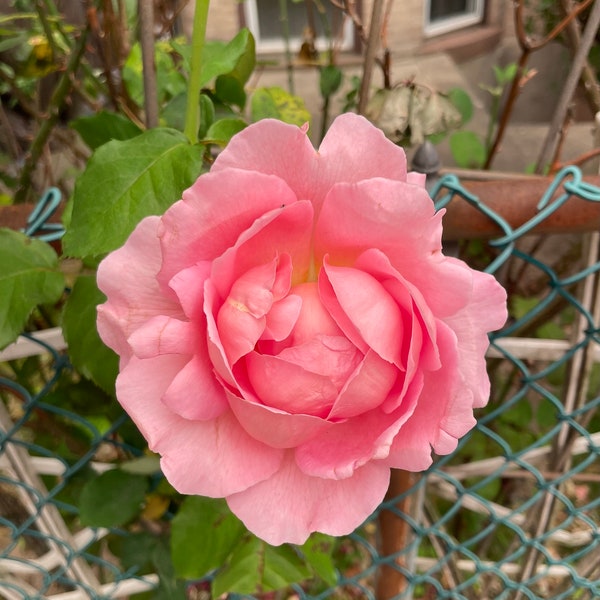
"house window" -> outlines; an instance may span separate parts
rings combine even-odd
[[[254,35],[257,45],[257,50],[263,52],[281,52],[285,49],[283,24],[281,20],[280,0],[244,0],[244,14],[246,25]],[[306,36],[307,31],[312,30],[316,32],[315,46],[320,52],[328,49],[328,42],[322,16],[319,13],[317,3],[312,1],[294,2],[287,0],[286,5],[287,9],[291,50],[295,51],[299,50]],[[346,17],[341,10],[326,0],[321,0],[319,4],[325,8],[327,16],[327,22],[337,47],[343,50],[351,50],[354,46],[354,28],[351,20]]]
[[[481,22],[483,18],[484,8],[484,0],[426,0],[424,4],[425,12],[425,25],[424,30],[426,35],[436,35],[444,33]]]

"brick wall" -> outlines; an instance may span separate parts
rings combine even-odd
[[[387,32],[388,44],[394,56],[403,57],[409,56],[419,52],[426,39],[423,32],[424,22],[424,0],[396,0],[393,4]],[[210,5],[208,28],[208,39],[231,39],[239,29],[241,8],[239,0],[214,0]],[[487,0],[486,11],[486,24],[499,27],[510,34],[512,30],[511,5],[511,0]],[[193,3],[189,2],[184,12],[183,23],[185,32],[189,35],[191,31],[193,16]],[[373,0],[362,0],[362,19],[368,29]]]

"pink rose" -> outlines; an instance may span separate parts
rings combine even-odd
[[[162,217],[144,218],[122,248],[107,256],[98,270],[98,284],[109,300],[98,308],[98,328],[103,341],[121,356],[116,395],[160,459],[165,476],[180,493],[226,498],[231,510],[256,534],[271,544],[302,543],[313,530],[343,536],[361,524],[380,503],[388,486],[390,467],[418,471],[431,465],[431,453],[452,453],[459,438],[474,426],[473,408],[486,405],[489,389],[484,354],[488,344],[487,333],[502,326],[506,317],[506,294],[492,276],[474,270],[441,252],[442,211],[436,213],[419,175],[407,174],[405,154],[362,117],[346,113],[334,121],[318,152],[310,145],[305,129],[269,120],[252,125],[234,138],[212,166]]]

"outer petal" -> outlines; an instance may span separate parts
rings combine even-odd
[[[485,352],[489,344],[487,333],[501,328],[505,323],[507,316],[506,292],[491,275],[485,273],[473,272],[473,289],[471,302],[462,310],[444,320],[456,334],[460,359],[460,369],[472,391],[474,407],[482,407],[488,402],[490,385],[486,369]]]
[[[151,449],[161,454],[163,471],[172,485],[182,493],[222,497],[244,489],[271,476],[279,467],[283,452],[268,447],[247,435],[229,411],[217,419],[208,421],[190,421],[182,418],[169,410],[160,400],[181,365],[179,357],[164,355],[151,359],[141,360],[133,357],[117,378],[117,396],[148,442]]]
[[[159,450],[162,455],[161,467],[167,479],[180,493],[203,495],[211,497],[224,497],[240,491],[268,478],[280,467],[284,451],[266,446],[249,436],[241,427],[231,412],[227,411],[217,419],[209,421],[184,421],[178,425],[177,430]]]
[[[127,341],[132,332],[147,320],[158,315],[180,316],[181,310],[177,303],[163,295],[155,278],[161,264],[160,244],[156,234],[160,217],[147,217],[140,222],[123,247],[109,254],[98,266],[97,280],[99,288],[108,296],[109,300],[98,308],[98,331],[103,341],[121,356],[122,366],[132,354]]]
[[[406,159],[404,151],[385,138],[382,132],[362,117],[351,113],[346,113],[336,118],[330,127],[317,153],[312,147],[305,132],[300,128],[272,120],[264,120],[250,126],[234,137],[225,150],[219,155],[212,168],[213,172],[229,167],[233,167],[277,175],[288,183],[298,198],[311,200],[317,214],[328,191],[335,183],[343,181],[354,182],[374,177],[383,177],[404,182],[406,175]],[[364,152],[365,147],[369,147],[369,152]]]
[[[161,399],[173,379],[186,362],[186,357],[175,355],[160,355],[154,358],[142,359],[132,357],[128,364],[121,370],[116,382],[116,392],[118,400],[133,420],[147,441],[151,450],[157,451],[166,438],[173,434],[182,420],[164,405]]]
[[[315,230],[315,254],[317,263],[328,253],[332,264],[352,265],[359,255],[371,248],[378,248],[388,257],[393,267],[420,290],[433,313],[442,317],[452,314],[467,304],[472,284],[470,271],[460,268],[454,263],[449,263],[441,253],[442,211],[435,213],[433,203],[425,190],[415,185],[382,179],[374,179],[353,184],[339,184],[332,188],[325,201]]]
[[[389,468],[377,463],[370,463],[357,470],[351,478],[340,480],[329,480],[307,476],[301,472],[294,462],[292,454],[288,453],[279,471],[270,478],[240,493],[228,497],[227,501],[231,510],[238,516],[251,531],[272,545],[279,545],[285,542],[303,544],[311,532],[318,531],[337,536],[349,534],[369,516],[383,499],[389,483]]]
[[[252,225],[257,218],[274,209],[295,202],[296,197],[282,179],[258,173],[231,169],[226,172],[203,174],[183,195],[183,200],[174,204],[162,218],[159,232],[164,258],[164,262],[160,275],[161,284],[166,284],[180,271],[201,261],[212,260],[234,245],[240,234]]]

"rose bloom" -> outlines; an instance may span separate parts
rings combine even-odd
[[[317,152],[310,144],[305,129],[272,120],[259,121],[234,137],[212,166],[162,217],[145,217],[124,245],[101,262],[97,284],[109,299],[97,309],[100,338],[121,356],[116,396],[160,458],[165,477],[181,493],[225,498],[230,508],[252,532],[273,545],[303,542],[313,530],[343,536],[359,526],[383,500],[392,467],[420,472],[432,463],[432,452],[445,455],[456,449],[458,439],[474,426],[473,409],[487,404],[489,387],[484,356],[488,343],[487,332],[501,327],[506,319],[506,294],[492,276],[472,270],[462,261],[442,255],[442,210],[436,213],[421,176],[407,173],[405,153],[362,117],[346,113],[335,120]]]

